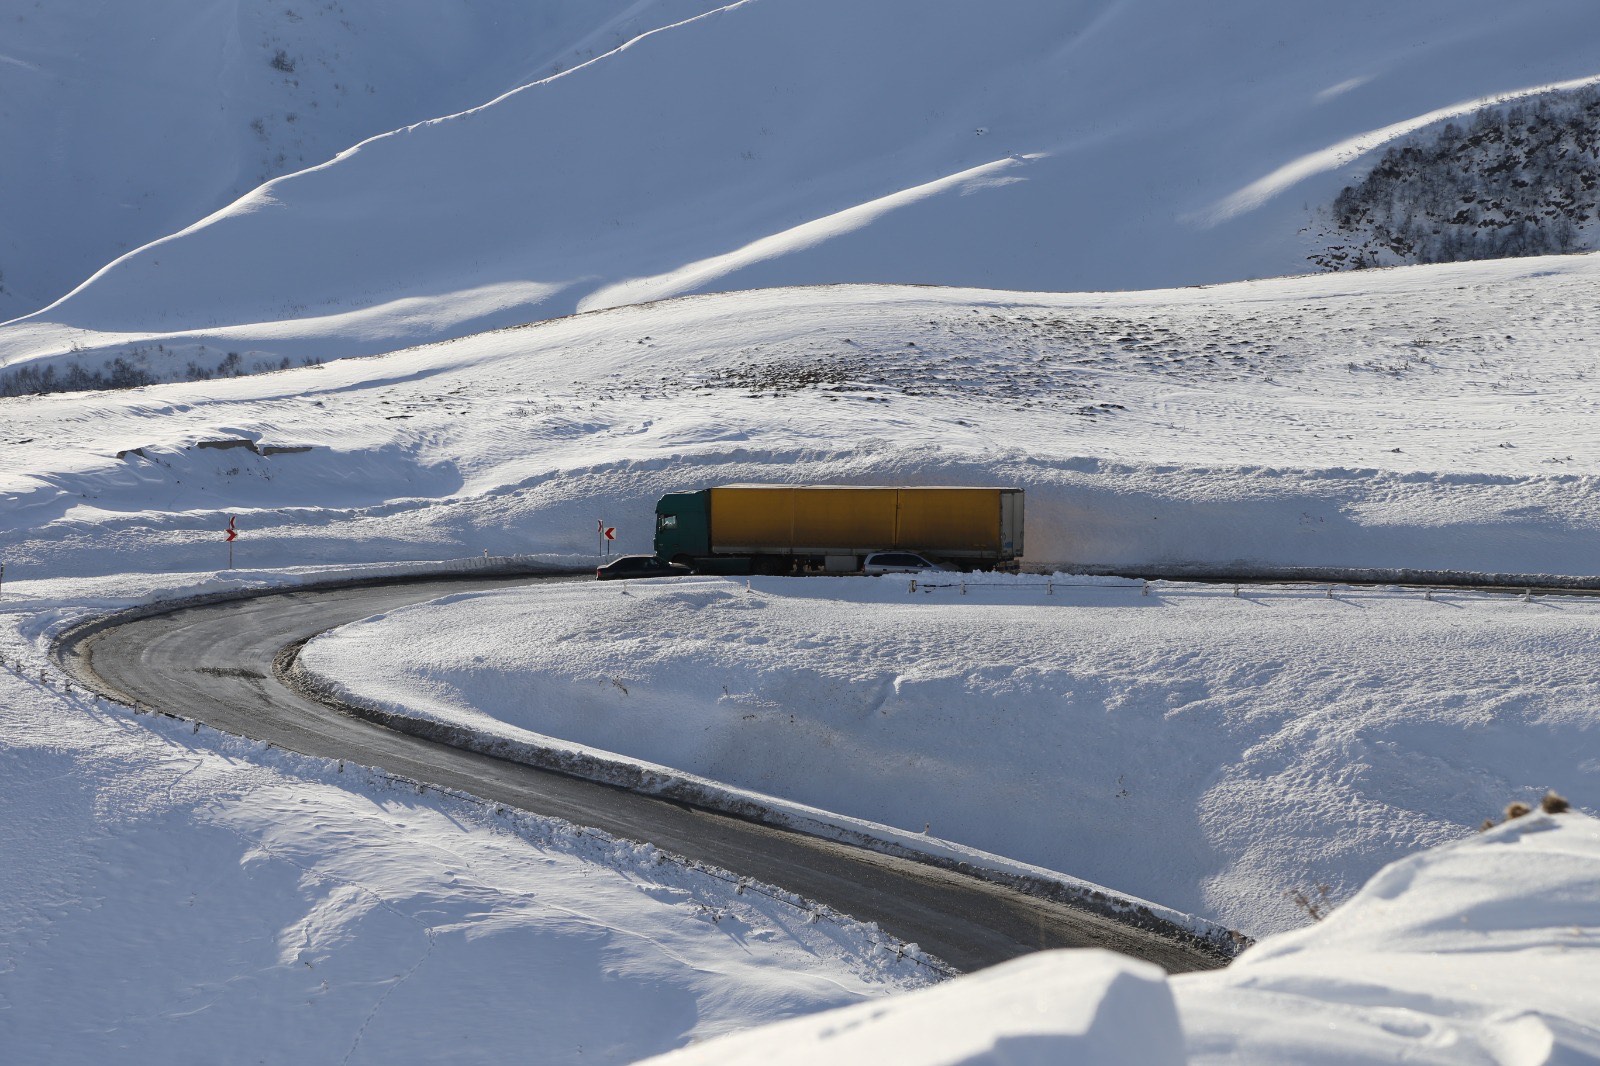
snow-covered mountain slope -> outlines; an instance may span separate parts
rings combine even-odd
[[[138,3],[19,2],[5,6],[0,51],[0,321],[28,313],[60,297],[113,258],[212,214],[269,179],[324,162],[358,141],[402,126],[474,107],[516,87],[580,64],[640,34],[715,6],[707,0],[404,0],[218,0],[200,6],[186,0],[142,0]]]
[[[1311,1063],[1338,1066],[1378,1063],[1590,1063],[1600,1056],[1600,999],[1593,993],[1600,912],[1592,886],[1600,875],[1600,822],[1579,815],[1535,813],[1467,841],[1408,857],[1377,874],[1354,900],[1314,927],[1263,941],[1222,971],[1163,979],[1152,967],[1099,952],[1058,952],[1039,955],[884,1004],[864,1005],[742,1033],[665,1056],[659,1065],[894,1061],[909,1066],[1001,1066],[1014,1063],[1167,1064],[1226,1063],[1235,1066]]]
[[[1389,567],[1600,575],[1600,509],[1592,472],[1600,461],[1591,353],[1600,341],[1591,307],[1600,258],[1584,256],[1337,274],[1211,288],[1108,295],[1020,294],[904,287],[813,288],[702,296],[557,320],[377,357],[238,380],[0,400],[0,548],[16,575],[208,568],[221,560],[203,541],[238,513],[243,567],[523,553],[589,560],[597,517],[619,526],[621,550],[650,550],[655,499],[665,491],[731,481],[1014,483],[1027,489],[1027,562],[1037,565],[1163,567],[1194,565]]]
[[[1261,0],[1206,5],[1177,0],[1020,0],[980,8],[955,0],[747,0],[658,32],[470,112],[374,138],[323,166],[277,180],[171,238],[130,253],[57,304],[0,330],[0,364],[63,358],[97,367],[118,356],[160,379],[214,366],[231,350],[244,368],[373,352],[567,312],[713,289],[840,281],[938,282],[1024,289],[1082,289],[1186,284],[1304,270],[1310,207],[1329,201],[1348,178],[1338,170],[1412,126],[1505,94],[1593,77],[1600,9],[1581,0],[1558,0],[1532,9],[1483,0],[1296,6]]]

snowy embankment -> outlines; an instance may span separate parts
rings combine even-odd
[[[680,862],[652,847],[434,792],[354,766],[311,759],[101,702],[38,667],[42,636],[85,612],[188,591],[155,579],[8,583],[0,613],[0,951],[0,1047],[15,1062],[274,1061],[385,1063],[449,1055],[462,1061],[623,1062],[738,1028],[925,985],[941,975],[878,931],[789,895]]]
[[[153,381],[236,366],[240,369],[369,354],[536,319],[696,292],[855,281],[957,284],[1020,289],[1148,288],[1297,273],[1318,249],[1311,218],[1399,135],[1514,95],[1593,78],[1600,8],[1571,0],[1526,8],[1492,0],[1362,1],[1312,8],[1259,0],[1200,5],[1183,0],[1021,0],[981,10],[962,0],[746,0],[740,3],[522,4],[485,0],[447,5],[343,3],[339,14],[226,4],[174,34],[172,0],[75,18],[38,16],[9,33],[1,74],[28,102],[1,131],[17,146],[0,201],[17,203],[0,256],[6,287],[54,304],[0,329],[0,365],[103,370],[112,359]],[[58,81],[60,39],[85,49],[80,80]],[[150,243],[122,255],[101,233]],[[156,114],[171,137],[135,136]],[[75,274],[59,262],[59,245],[72,245]],[[546,76],[592,48],[593,61]],[[606,52],[630,28],[639,37]]]
[[[239,515],[238,564],[253,567],[517,554],[589,562],[596,517],[619,527],[621,551],[649,550],[655,499],[667,491],[733,481],[1017,484],[1028,491],[1027,562],[1037,566],[1148,568],[1323,566],[1600,575],[1600,433],[1590,375],[1600,336],[1591,308],[1600,259],[1581,256],[1323,276],[1153,293],[1048,295],[871,286],[783,290],[700,297],[565,319],[323,368],[109,395],[17,398],[4,403],[0,549],[15,576],[206,568],[226,562],[216,531]]]
[[[1464,835],[1509,795],[1592,791],[1597,776],[1589,744],[1600,724],[1599,600],[1404,591],[1229,590],[1185,585],[1073,584],[1070,578],[947,575],[938,586],[896,578],[689,578],[605,586],[574,584],[453,596],[344,627],[309,643],[300,661],[344,699],[516,743],[573,744],[884,826],[884,839],[902,842],[922,834],[1054,870],[1258,935],[1303,923],[1294,893],[1342,899],[1393,858]]]
[[[1063,951],[1034,956],[901,999],[810,1017],[727,1038],[661,1058],[661,1065],[891,1061],[909,1066],[1067,1062],[1162,1066],[1186,1062],[1280,1066],[1284,1063],[1581,1063],[1600,1059],[1600,997],[1595,994],[1596,953],[1600,948],[1600,824],[1585,816],[1535,813],[1469,840],[1403,859],[1378,873],[1357,896],[1316,926],[1263,941],[1221,972],[1167,978],[1155,967],[1101,952]]]

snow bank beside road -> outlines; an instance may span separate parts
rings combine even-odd
[[[1222,971],[1166,979],[1139,964],[1094,952],[1064,951],[1039,955],[881,1005],[850,1008],[732,1036],[658,1059],[660,1066],[877,1060],[887,1052],[906,1066],[1025,1062],[1255,1064],[1410,1062],[1420,1063],[1591,1062],[1600,1056],[1600,956],[1600,903],[1592,889],[1600,879],[1600,823],[1586,817],[1531,815],[1474,839],[1403,859],[1378,873],[1358,895],[1317,926],[1265,940]]]
[[[815,578],[732,581],[699,577],[604,587],[586,583],[453,597],[349,626],[309,643],[301,661],[352,700],[535,744],[554,737],[842,814],[934,836],[1059,871],[1257,934],[1299,925],[1304,916],[1286,894],[1326,885],[1337,900],[1394,857],[1463,835],[1508,795],[1550,787],[1582,794],[1596,772],[1586,753],[1600,721],[1600,663],[1594,656],[1600,601],[1387,591],[1320,592],[1157,585],[1147,597],[1136,588],[1001,577],[909,593],[906,579]]]

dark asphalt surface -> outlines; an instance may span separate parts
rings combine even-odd
[[[284,647],[344,623],[438,596],[543,579],[520,576],[300,590],[178,609],[107,628],[64,645],[63,656],[80,680],[108,695],[308,755],[352,761],[533,813],[552,816],[658,847],[820,901],[919,946],[963,972],[975,970],[1047,947],[1102,947],[1151,961],[1174,973],[1219,967],[1223,962],[1198,947],[1127,925],[1088,910],[1028,895],[974,877],[685,806],[461,750],[385,729],[300,696],[273,677],[273,661]]]

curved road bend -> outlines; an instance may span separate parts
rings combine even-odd
[[[373,766],[408,779],[463,791],[486,800],[592,827],[747,876],[822,902],[919,946],[966,972],[1047,947],[1104,947],[1154,962],[1172,973],[1219,967],[1222,961],[1194,947],[1068,905],[1026,895],[973,877],[792,832],[773,828],[442,745],[350,717],[289,690],[273,676],[273,660],[284,647],[340,624],[442,595],[541,580],[522,576],[298,590],[184,608],[119,624],[65,643],[59,653],[84,683],[125,702],[141,704],[305,754]]]

